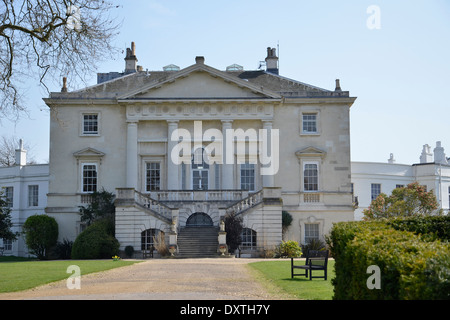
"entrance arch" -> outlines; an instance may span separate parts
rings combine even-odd
[[[201,212],[197,212],[191,215],[190,215],[186,222],[186,227],[192,227],[209,226],[213,226],[213,222],[211,218],[208,214]]]

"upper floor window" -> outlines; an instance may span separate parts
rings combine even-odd
[[[39,196],[39,186],[37,185],[29,185],[28,188],[28,206],[31,207],[37,207],[39,204],[38,200]]]
[[[372,184],[371,185],[371,200],[375,200],[381,192],[381,184],[378,184],[374,183]]]
[[[241,164],[240,177],[241,182],[240,184],[241,186],[241,190],[248,190],[252,191],[255,190],[255,166],[254,164],[244,163],[246,164]]]
[[[318,174],[319,176],[318,169],[318,164],[316,163],[305,163],[304,166],[304,191],[318,191]]]
[[[147,162],[146,165],[146,191],[153,191],[160,190],[161,175],[160,174],[160,163],[158,162]]]
[[[83,164],[82,167],[82,192],[90,193],[98,191],[97,190],[97,165],[95,164]]]
[[[317,118],[317,114],[315,113],[303,113],[302,116],[302,133],[306,134],[313,133],[318,133]]]
[[[4,187],[4,199],[6,203],[6,207],[8,208],[12,208],[13,206],[13,194],[14,188],[12,187]]]
[[[83,120],[82,131],[84,135],[97,135],[99,132],[98,114],[83,114]]]

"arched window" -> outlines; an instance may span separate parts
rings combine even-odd
[[[213,226],[213,222],[211,218],[208,214],[200,212],[196,212],[198,213],[195,213],[190,216],[189,217],[186,222],[186,226]]]
[[[154,250],[156,245],[157,240],[158,241],[164,241],[164,232],[158,229],[146,229],[148,230],[144,230],[141,234],[141,250]]]
[[[257,237],[257,233],[255,230],[248,228],[243,228],[241,235],[241,248],[246,249],[256,249],[257,241],[256,242]]]

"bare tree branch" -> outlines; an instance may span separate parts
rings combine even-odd
[[[104,0],[0,0],[0,115],[18,118],[26,109],[22,96],[24,89],[24,84],[28,79],[37,80],[43,88],[47,90],[49,81],[60,82],[61,77],[67,77],[71,84],[85,83],[87,77],[91,75],[100,61],[113,57],[118,50],[110,43],[118,33],[119,24],[110,15],[112,10],[119,7],[111,2]]]

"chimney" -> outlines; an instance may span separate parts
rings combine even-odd
[[[23,141],[21,138],[19,144],[19,149],[16,149],[15,152],[15,165],[21,166],[25,166],[26,164],[26,158],[27,152],[24,148],[23,145]]]
[[[393,153],[390,153],[390,158],[388,160],[389,165],[390,164],[394,164],[395,162],[394,156]]]
[[[65,92],[69,91],[67,89],[67,78],[65,77],[63,77],[63,87],[61,88],[61,92],[65,93]]]
[[[204,64],[205,60],[206,59],[202,56],[196,56],[195,60],[196,64]]]
[[[267,57],[265,58],[266,64],[266,71],[270,73],[276,74],[278,75],[279,74],[278,63],[278,58],[276,55],[276,50],[277,49],[268,47],[267,50]]]
[[[423,149],[420,158],[420,163],[431,163],[432,161],[433,154],[431,152],[431,148],[428,144],[424,144],[426,145],[423,145]]]
[[[131,48],[127,48],[126,50],[125,65],[125,72],[126,74],[133,73],[137,71],[137,63],[138,59],[136,58],[135,49],[135,44],[133,41],[131,44]]]
[[[342,91],[340,85],[340,79],[336,79],[335,81],[336,85],[335,87],[335,91],[338,92]]]
[[[441,145],[441,141],[437,141],[436,143],[436,147],[434,150],[434,162],[437,164],[448,164],[446,156],[444,152],[444,148]]]

